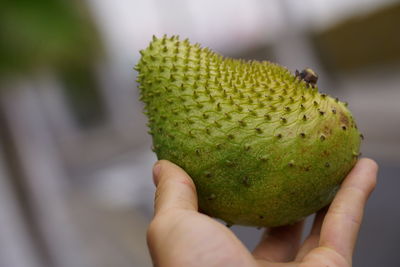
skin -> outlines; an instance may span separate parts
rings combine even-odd
[[[331,205],[317,213],[311,232],[304,242],[300,245],[303,221],[292,225],[267,229],[254,251],[250,252],[228,228],[211,218],[198,212],[196,189],[192,180],[182,169],[168,161],[162,160],[156,163],[153,170],[154,181],[157,188],[155,198],[155,215],[148,229],[148,245],[154,265],[160,267],[170,267],[183,266],[187,267],[204,266],[214,267],[219,266],[271,266],[344,267],[352,265],[352,256],[363,215],[363,211],[368,197],[375,187],[378,167],[374,161],[369,159],[360,159],[346,178]]]

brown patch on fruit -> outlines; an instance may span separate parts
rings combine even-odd
[[[325,125],[324,127],[323,125],[322,134],[325,136],[323,137],[327,137],[331,135],[332,133],[332,127],[329,125]]]
[[[348,116],[347,116],[342,112],[340,112],[340,122],[347,127],[349,126],[349,120]]]
[[[310,171],[311,167],[312,166],[303,166],[302,169],[303,170],[307,172]]]
[[[305,154],[309,152],[310,150],[310,148],[306,146],[300,148],[300,152],[301,154]]]

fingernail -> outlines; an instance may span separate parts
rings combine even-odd
[[[159,177],[161,170],[161,166],[160,161],[158,161],[154,164],[153,169],[153,181],[156,186],[157,186],[159,178]]]

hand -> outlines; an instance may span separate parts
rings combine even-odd
[[[155,266],[164,267],[190,267],[199,266],[203,267],[266,266],[341,267],[352,265],[352,255],[362,219],[364,206],[376,183],[377,164],[369,159],[361,159],[346,178],[331,205],[317,213],[311,232],[303,244],[300,244],[302,228],[302,222],[289,226],[285,226],[268,229],[253,252],[249,252],[246,248],[228,228],[211,218],[198,212],[196,189],[192,180],[181,168],[165,160],[160,161],[154,166],[153,173],[155,183],[157,187],[155,201],[155,216],[148,229],[148,245]]]

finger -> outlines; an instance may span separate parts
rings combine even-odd
[[[298,261],[302,260],[307,253],[318,246],[319,244],[321,227],[325,216],[327,212],[328,208],[326,207],[317,212],[316,216],[315,216],[312,228],[309,235],[301,246],[301,247],[297,255],[295,260]]]
[[[362,219],[364,207],[369,196],[376,184],[376,178],[378,167],[374,161],[369,159],[361,159],[346,178],[332,203],[329,208],[321,229],[320,246],[329,248],[334,250],[342,256],[349,262],[351,262],[353,251],[355,244]]]
[[[154,165],[153,172],[154,181],[157,187],[155,197],[155,215],[168,210],[198,210],[197,198],[195,186],[192,180],[185,171],[176,165],[166,160],[161,160]]]
[[[304,221],[302,221],[291,225],[272,228],[266,230],[260,242],[257,246],[253,252],[253,254],[256,258],[274,262],[287,262],[293,260],[298,250],[301,238]]]

